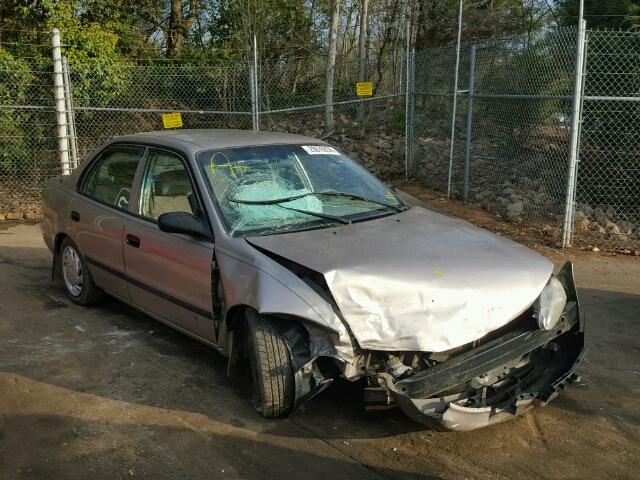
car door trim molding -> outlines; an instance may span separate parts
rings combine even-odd
[[[206,310],[184,301],[157,289],[126,274],[110,267],[90,257],[85,257],[86,261],[90,264],[120,278],[129,283],[161,298],[201,316],[209,319],[213,318],[213,312]]]

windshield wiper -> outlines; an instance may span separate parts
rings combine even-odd
[[[351,224],[351,221],[337,216],[316,212],[290,207],[285,206],[277,204],[278,207],[295,212],[317,217],[322,219],[329,220],[340,223],[345,224]]]
[[[321,191],[319,192],[312,192],[318,195],[335,196],[344,197],[376,204],[401,212],[405,210],[402,207],[373,199],[355,194],[345,192],[333,191]]]
[[[400,212],[405,211],[402,207],[355,194],[345,192],[331,191],[320,191],[316,192],[306,192],[306,193],[289,197],[267,200],[245,200],[234,198],[228,198],[229,202],[253,205],[276,205],[293,201],[310,196],[335,196],[354,199],[380,205]],[[331,219],[340,218],[338,217],[334,217]]]

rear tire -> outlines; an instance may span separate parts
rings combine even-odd
[[[267,418],[274,418],[287,416],[292,412],[294,401],[294,377],[289,349],[285,340],[271,321],[253,312],[248,317],[248,331],[249,355],[253,380],[253,400],[256,410],[263,416]]]
[[[104,291],[97,287],[93,280],[84,257],[73,241],[67,237],[61,243],[58,256],[58,270],[62,277],[66,293],[69,299],[74,303],[83,306],[89,306],[101,302],[105,297]]]

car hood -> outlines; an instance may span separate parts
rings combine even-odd
[[[469,343],[504,325],[524,312],[536,299],[552,274],[553,264],[545,258],[521,245],[457,219],[420,207],[414,207],[402,213],[360,223],[318,230],[248,238],[249,243],[323,274],[342,315],[362,348],[378,350],[440,352]]]

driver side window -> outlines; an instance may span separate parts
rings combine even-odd
[[[145,217],[156,220],[164,213],[179,212],[186,212],[197,216],[190,203],[195,202],[191,180],[184,164],[180,158],[168,152],[150,150],[148,162],[142,185],[140,204],[140,214]]]

